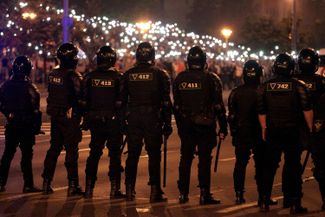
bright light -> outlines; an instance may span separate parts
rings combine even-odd
[[[145,32],[147,32],[151,27],[151,22],[138,22],[140,23],[136,23],[136,26],[140,29],[142,33]]]
[[[226,39],[227,41],[232,34],[233,32],[231,29],[227,28],[223,28],[221,31],[221,33]]]
[[[37,16],[37,14],[33,12],[24,12],[22,15],[23,19],[29,19],[34,20]]]

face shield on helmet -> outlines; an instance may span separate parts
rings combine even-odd
[[[116,52],[109,46],[103,46],[97,51],[96,56],[97,66],[100,67],[107,67],[109,68],[114,66],[116,62],[117,58]]]
[[[298,57],[298,61],[299,71],[303,74],[313,74],[318,70],[319,62],[319,57],[317,53],[314,49],[310,48],[306,48],[301,50]]]
[[[283,54],[279,54],[276,58],[273,65],[273,70],[274,74],[279,75],[286,76],[288,77],[292,75],[295,67],[295,62],[293,58],[288,54],[286,53],[281,53]]]
[[[30,75],[32,69],[32,65],[31,62],[28,57],[24,56],[19,56],[14,60],[13,65],[13,73],[14,75],[21,74],[28,76]]]
[[[73,69],[77,66],[78,62],[78,49],[71,43],[64,43],[58,48],[57,53],[57,58],[59,59],[60,63],[60,67],[69,69]]]
[[[196,46],[194,47],[192,47],[189,52],[187,58],[187,62],[189,69],[197,69],[201,70],[205,68],[207,59],[206,54],[200,47]]]
[[[155,60],[155,51],[154,49],[149,42],[142,42],[144,43],[140,43],[136,51],[136,62],[139,63],[146,63],[152,65],[154,64]]]

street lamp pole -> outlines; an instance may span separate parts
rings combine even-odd
[[[297,32],[297,16],[296,18],[297,13],[296,8],[296,0],[292,0],[292,21],[291,38],[291,45],[292,51],[296,51],[297,49],[297,37],[298,39]]]
[[[69,0],[64,0],[63,5],[64,3],[64,11],[62,23],[63,25],[63,42],[66,43],[70,41],[69,38]]]

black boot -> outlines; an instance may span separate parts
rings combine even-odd
[[[95,183],[96,182],[92,179],[86,179],[86,184],[85,189],[84,198],[88,199],[92,199],[93,197],[93,191]]]
[[[34,186],[35,185],[30,186],[26,185],[24,185],[23,189],[23,193],[35,193],[42,192],[43,190]]]
[[[184,204],[188,202],[189,200],[188,194],[184,193],[181,193],[179,196],[179,202],[180,204]]]
[[[242,191],[237,191],[236,194],[236,204],[242,204],[246,202],[244,198],[244,192]]]
[[[270,198],[268,198],[264,196],[260,198],[259,202],[260,212],[269,212],[270,208],[269,210],[269,206]]]
[[[168,201],[166,200],[168,199],[163,197],[163,193],[160,187],[161,186],[153,185],[151,186],[150,203],[164,202]]]
[[[126,184],[126,201],[134,201],[135,199],[135,192],[134,188],[132,184]]]
[[[200,191],[200,205],[218,204],[222,203],[221,202],[220,200],[216,199],[213,198],[211,192],[210,194],[210,190],[206,188],[201,188]]]
[[[42,190],[34,186],[34,182],[32,176],[28,178],[25,178],[24,176],[24,182],[23,193],[33,193],[42,192]]]
[[[112,179],[111,181],[111,185],[110,198],[113,199],[119,199],[126,198],[126,195],[121,192],[120,187],[120,179]]]
[[[54,192],[51,186],[51,181],[48,179],[44,179],[43,184],[43,194],[48,195],[48,194],[52,194]]]
[[[80,196],[85,194],[82,191],[81,186],[80,188],[78,180],[69,180],[69,184],[67,194],[68,197],[75,196]]]
[[[303,214],[308,213],[308,209],[302,206],[301,203],[301,198],[293,198],[291,204],[292,202],[290,209],[290,214]]]
[[[278,203],[278,201],[274,199],[270,199],[268,204],[271,206],[279,204]],[[259,196],[258,203],[259,208],[261,205],[262,198],[260,197]],[[291,206],[287,207],[288,208]]]

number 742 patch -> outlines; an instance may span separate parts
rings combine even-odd
[[[292,82],[271,82],[273,83],[268,83],[267,86],[267,91],[292,91]]]

